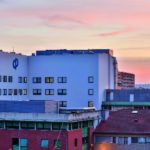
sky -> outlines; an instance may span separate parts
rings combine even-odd
[[[136,83],[150,83],[150,8],[150,0],[75,0],[0,0],[0,49],[7,51],[11,51],[20,52],[28,55],[40,49],[66,49],[109,48],[114,50],[114,56],[116,56],[118,61],[118,67],[120,71],[125,71],[135,73],[136,77]]]

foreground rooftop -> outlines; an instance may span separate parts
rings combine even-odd
[[[150,135],[150,124],[149,126],[150,120],[150,110],[137,110],[129,109],[126,109],[117,111],[113,112],[110,112],[110,115],[108,119],[101,122],[98,126],[95,131],[96,134],[113,135],[111,134],[126,135]]]

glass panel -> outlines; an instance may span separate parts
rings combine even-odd
[[[20,139],[20,146],[26,147],[28,143],[27,139]]]
[[[46,140],[41,140],[41,147],[44,148],[48,148],[48,140],[44,139]]]

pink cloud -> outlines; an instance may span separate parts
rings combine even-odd
[[[105,37],[116,36],[129,33],[135,31],[135,29],[131,28],[127,28],[120,30],[116,31],[108,32],[98,34],[97,36]]]

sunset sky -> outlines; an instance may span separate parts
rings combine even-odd
[[[131,72],[136,74],[136,83],[150,83],[150,0],[76,0],[0,0],[0,49],[7,51],[12,51],[13,49],[17,52],[20,52],[24,54],[30,54],[38,49],[55,49],[59,48],[75,49],[98,48],[109,48],[114,50],[114,54],[118,59],[119,70],[124,71]]]

